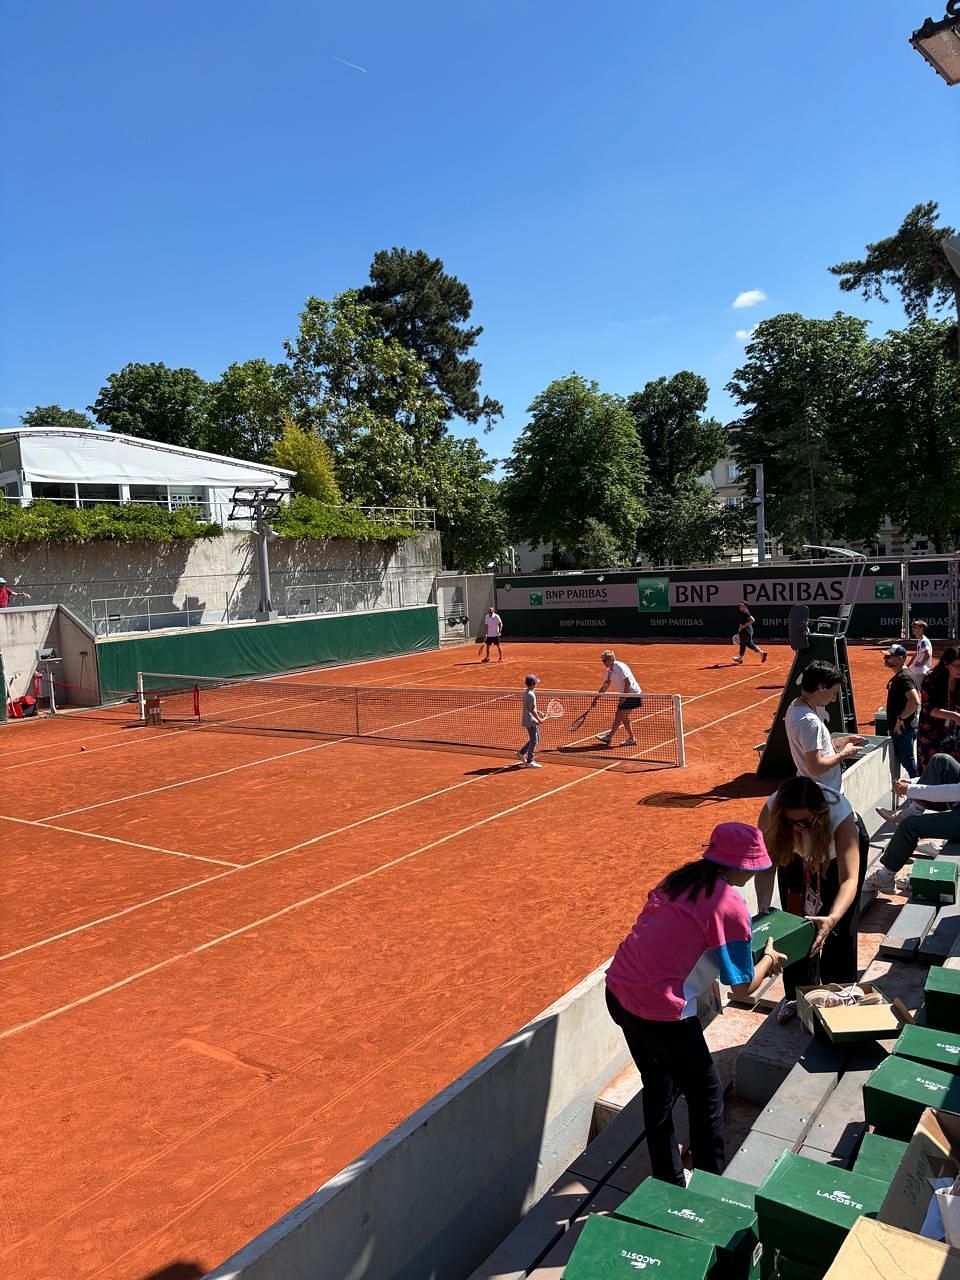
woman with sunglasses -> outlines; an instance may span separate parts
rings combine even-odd
[[[642,1078],[645,1128],[653,1177],[683,1187],[685,1179],[673,1123],[673,1107],[682,1093],[688,1103],[692,1154],[695,1167],[717,1174],[725,1169],[723,1089],[698,1017],[698,1000],[719,976],[741,999],[753,993],[771,974],[778,972],[784,957],[774,950],[771,938],[755,967],[752,955],[752,924],[746,902],[734,886],[742,886],[772,865],[759,830],[741,822],[717,824],[702,857],[671,872],[652,890],[630,933],[620,944],[606,975],[606,1001],[611,1016],[621,1030]]]
[[[796,987],[822,982],[854,983],[858,975],[857,941],[861,890],[865,875],[869,843],[867,833],[846,797],[821,786],[805,776],[789,778],[767,802],[758,821],[775,869],[756,876],[758,906],[761,912],[770,908],[775,875],[784,911],[807,918],[817,929],[808,956],[783,970],[785,998],[778,1011],[778,1021],[785,1024],[796,1014]]]

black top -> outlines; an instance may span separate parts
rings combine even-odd
[[[892,732],[896,721],[900,716],[907,703],[907,696],[910,690],[917,690],[917,684],[913,675],[904,668],[895,674],[887,684],[887,692],[886,711],[888,726],[888,732]],[[917,727],[918,721],[917,711],[904,721],[905,727],[912,728]]]
[[[738,605],[739,625],[752,625],[755,621],[749,608],[742,605]]]

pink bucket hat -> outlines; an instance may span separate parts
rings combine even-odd
[[[702,857],[721,866],[736,870],[760,871],[769,869],[772,865],[762,833],[757,827],[738,822],[727,822],[716,825]]]

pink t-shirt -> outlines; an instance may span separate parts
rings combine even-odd
[[[624,1009],[638,1017],[653,1021],[672,1021],[696,1015],[698,999],[717,977],[729,985],[749,982],[754,977],[751,918],[743,897],[723,879],[718,879],[712,897],[701,892],[696,901],[683,894],[673,902],[660,889],[654,888],[630,933],[620,944],[607,973],[607,985]]]

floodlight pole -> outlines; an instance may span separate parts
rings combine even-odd
[[[275,620],[279,616],[273,609],[271,595],[269,560],[267,545],[267,530],[265,516],[265,501],[258,500],[255,507],[257,554],[260,594],[260,600],[256,618],[261,621]]]
[[[256,617],[257,621],[272,621],[279,616],[272,606],[267,542],[272,533],[266,523],[267,517],[276,511],[283,496],[282,491],[273,487],[241,486],[234,489],[229,519],[233,521],[239,517],[250,518],[253,524],[251,535],[256,543],[260,599]]]
[[[765,540],[766,536],[765,523],[765,507],[764,466],[761,462],[755,465],[756,485],[756,495],[753,501],[756,507],[756,531],[758,554],[758,564],[763,564],[765,560]]]

